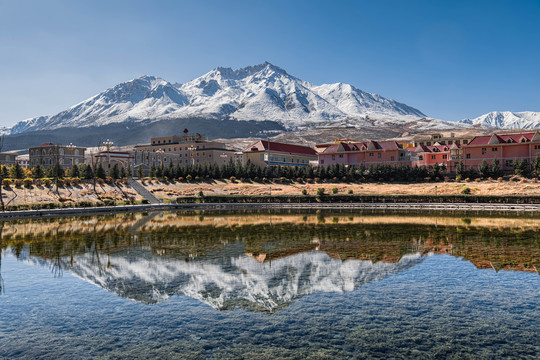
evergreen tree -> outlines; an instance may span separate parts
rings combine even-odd
[[[77,178],[80,177],[80,170],[78,165],[76,164],[74,164],[73,167],[72,167],[69,175],[73,178]]]
[[[5,179],[9,177],[9,171],[7,167],[8,166],[2,165],[2,179]]]
[[[492,162],[490,172],[491,170],[491,176],[496,177],[500,177],[502,174],[502,170],[498,159],[496,159]]]
[[[120,172],[118,164],[119,163],[115,163],[113,167],[109,169],[109,173],[108,176],[113,178],[114,179],[119,179],[120,177]]]
[[[42,165],[40,163],[33,168],[32,169],[32,176],[34,179],[43,178],[44,176],[44,169]]]
[[[23,179],[24,177],[24,173],[23,169],[20,165],[20,164],[16,162],[14,165],[9,168],[9,174],[12,179]]]
[[[103,167],[101,163],[99,163],[97,168],[95,172],[95,176],[98,178],[105,179],[107,175],[104,168]]]
[[[53,166],[50,166],[45,169],[45,177],[49,178],[53,178],[55,177],[55,173],[54,170],[55,170]]]
[[[463,177],[465,172],[465,170],[463,162],[460,162],[456,164],[456,175],[460,175],[458,176]]]
[[[155,175],[158,178],[163,178],[164,174],[164,167],[162,163],[159,167],[157,167]]]
[[[143,170],[143,166],[142,164],[138,166],[137,171],[137,177],[140,179],[144,177]]]
[[[133,172],[132,173],[132,168],[130,164],[128,163],[126,170],[126,176],[124,177],[131,177]]]
[[[520,160],[517,159],[513,161],[514,173],[516,175],[526,176],[528,172],[528,162],[524,159],[522,159]]]
[[[120,178],[124,178],[128,177],[128,173],[125,167],[123,166],[121,166],[120,169]]]
[[[155,163],[153,163],[150,169],[149,176],[152,178],[156,176],[156,168]]]
[[[537,176],[540,176],[540,154],[537,154],[534,160],[533,161],[533,171],[535,172]]]
[[[490,169],[488,164],[486,160],[483,160],[480,164],[478,168],[479,174],[481,178],[488,178],[490,175]]]
[[[94,173],[92,167],[90,165],[86,165],[83,170],[82,173],[84,178],[87,179],[92,179],[94,177]]]

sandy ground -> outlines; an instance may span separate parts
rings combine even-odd
[[[69,202],[74,203],[84,201],[95,203],[99,202],[104,199],[109,199],[113,200],[115,196],[115,188],[105,184],[96,186],[96,192],[93,192],[93,184],[82,184],[77,186],[65,187],[58,187],[58,194],[55,187],[35,186],[31,188],[12,186],[8,188],[3,187],[2,192],[3,198],[5,205],[35,204],[52,203],[64,203]],[[123,186],[121,189],[116,188],[116,198],[119,203],[129,197],[134,197],[137,202],[143,199],[132,187]]]
[[[540,182],[525,179],[517,182],[512,181],[450,182],[429,182],[409,184],[318,184],[266,184],[223,181],[217,181],[194,183],[163,183],[155,181],[151,183],[146,182],[144,186],[158,197],[165,200],[172,199],[178,196],[196,196],[201,190],[204,194],[229,195],[270,195],[300,195],[303,189],[307,190],[308,194],[315,195],[318,188],[324,188],[326,193],[330,193],[332,188],[337,188],[339,194],[346,194],[351,190],[356,194],[379,194],[383,195],[400,194],[406,195],[419,194],[423,195],[436,194],[442,195],[451,194],[460,194],[463,189],[468,187],[473,195],[540,195]],[[89,201],[93,203],[99,202],[105,199],[114,199],[115,193],[115,188],[105,184],[97,186],[98,197],[94,192],[92,184],[83,184],[59,189],[57,194],[54,187],[34,186],[30,188],[12,186],[3,190],[3,198],[6,205],[71,202]],[[143,198],[131,187],[124,185],[121,192],[116,188],[116,198],[119,203],[132,196],[139,203]]]
[[[198,183],[194,184],[182,183],[166,184],[154,182],[145,186],[160,198],[167,198],[173,196],[189,196],[196,195],[201,191],[206,194],[247,195],[266,195],[270,194],[275,195],[300,195],[305,188],[309,194],[315,195],[318,188],[325,188],[325,193],[330,193],[331,189],[337,187],[339,194],[346,194],[351,190],[356,194],[400,194],[409,195],[416,194],[427,195],[436,193],[440,195],[460,194],[463,189],[468,187],[473,195],[540,195],[540,182],[525,179],[517,182],[512,181],[450,182],[402,184],[301,184],[297,183],[285,185],[281,184],[233,183],[226,181],[217,181],[206,183]]]

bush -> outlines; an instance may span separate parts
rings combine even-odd
[[[15,179],[14,182],[15,186],[18,187],[22,187],[23,185],[23,180],[21,179]]]
[[[191,182],[193,180],[193,176],[192,178],[191,174],[188,174],[186,177],[186,181],[189,182]]]
[[[337,187],[333,187],[331,190],[332,195],[333,194],[337,194],[338,192],[338,188]]]
[[[5,179],[2,181],[2,185],[7,188],[9,188],[11,186],[12,182],[12,180],[10,179]]]
[[[463,194],[467,195],[471,194],[471,189],[468,187],[466,187],[462,189],[461,192]]]
[[[349,189],[348,192],[348,194],[353,195],[351,194],[355,194],[354,193],[352,189]]]
[[[204,197],[204,194],[202,190],[201,189],[198,193],[198,197],[202,197],[200,198]]]
[[[323,196],[325,193],[325,189],[323,188],[318,188],[317,191],[317,196]]]
[[[49,178],[45,178],[43,179],[43,183],[46,187],[50,187],[52,183],[51,179]]]
[[[43,180],[41,179],[36,179],[35,181],[35,185],[38,186],[42,186],[43,184]]]
[[[28,188],[31,188],[33,184],[33,179],[29,178],[25,178],[23,181],[24,186]]]
[[[308,193],[306,189],[303,189],[302,192],[303,195],[307,195]]]

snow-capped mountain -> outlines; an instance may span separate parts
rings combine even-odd
[[[188,296],[201,301],[219,310],[231,310],[235,308],[243,308],[266,312],[274,312],[287,306],[295,300],[305,295],[320,292],[346,292],[373,281],[379,280],[405,270],[422,262],[427,257],[418,253],[403,256],[397,263],[373,262],[365,260],[341,260],[330,257],[327,253],[315,250],[292,255],[262,263],[245,254],[242,244],[227,245],[224,250],[187,262],[183,259],[155,256],[150,249],[132,249],[128,252],[112,254],[107,260],[107,267],[95,260],[91,252],[74,256],[72,266],[70,257],[55,261],[54,266],[59,266],[84,280],[103,288],[120,296],[146,303],[161,302],[174,295]],[[25,255],[18,257],[30,263],[51,267],[53,261]]]
[[[479,126],[486,129],[535,129],[540,128],[540,112],[524,111],[526,112],[515,112],[505,111],[501,112],[493,111],[473,119],[465,119],[460,121],[462,124]]]
[[[184,84],[176,84],[151,76],[145,76],[119,84],[54,116],[42,116],[21,121],[11,128],[10,133],[14,134],[38,130],[49,130],[68,127],[76,128],[107,125],[127,122],[131,124],[152,122],[169,119],[194,118],[205,118],[221,120],[237,120],[274,121],[288,128],[305,127],[316,125],[345,124],[355,126],[377,126],[374,121],[407,123],[426,117],[421,111],[399,102],[360,90],[351,85],[341,83],[321,85],[317,86],[288,74],[285,70],[266,62],[266,63],[236,70],[219,67],[198,78]]]

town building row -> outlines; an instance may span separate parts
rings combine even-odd
[[[41,165],[47,167],[58,164],[65,169],[84,163],[94,166],[100,164],[106,169],[118,164],[125,167],[129,166],[135,174],[140,166],[146,175],[152,166],[190,165],[194,166],[212,164],[222,165],[230,162],[251,163],[261,167],[272,166],[325,167],[337,164],[345,166],[363,167],[367,168],[378,165],[405,166],[425,166],[444,165],[451,172],[455,171],[457,164],[462,163],[465,169],[471,168],[476,170],[483,161],[490,163],[497,159],[502,170],[512,170],[515,160],[525,160],[531,165],[535,157],[540,156],[540,131],[506,134],[498,134],[463,137],[444,137],[440,134],[416,136],[411,142],[400,142],[392,140],[356,142],[349,139],[343,139],[325,144],[319,144],[314,148],[304,145],[284,143],[266,140],[258,140],[241,151],[236,151],[217,141],[209,140],[202,134],[188,134],[186,130],[184,134],[151,138],[149,144],[137,145],[126,151],[115,151],[111,148],[113,143],[109,141],[104,142],[103,148],[91,153],[86,148],[73,145],[60,145],[49,143],[29,148],[28,165],[32,166]],[[0,163],[9,165],[15,162],[14,154],[0,152]]]

